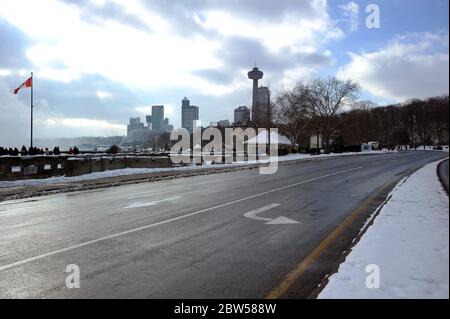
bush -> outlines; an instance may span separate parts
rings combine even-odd
[[[108,154],[117,154],[119,151],[120,150],[118,146],[116,145],[112,145],[107,151]]]
[[[361,145],[347,145],[349,146],[345,146],[344,151],[347,152],[361,152]]]

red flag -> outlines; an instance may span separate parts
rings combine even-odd
[[[31,87],[32,85],[32,77],[29,78],[17,88],[14,90],[14,94],[17,94],[19,90],[23,87]]]

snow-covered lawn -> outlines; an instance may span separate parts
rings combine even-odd
[[[415,151],[415,150],[420,151],[425,151],[423,150],[430,151],[440,151],[449,152],[449,147],[448,145],[444,145],[443,147],[442,145],[442,150],[438,150],[433,148],[433,146],[417,146],[417,148],[416,149],[412,148],[410,148],[410,150]]]
[[[329,277],[329,282],[320,294],[320,298],[449,298],[449,199],[441,185],[436,172],[438,161],[425,166],[406,179],[400,182],[391,193],[392,197],[385,204],[371,226],[339,267],[338,272]],[[378,267],[379,273],[379,288],[367,288],[366,283],[367,279],[370,287],[376,286],[375,275]]]
[[[51,185],[64,184],[72,182],[78,182],[98,179],[102,178],[122,176],[142,174],[164,172],[190,171],[195,170],[209,168],[221,168],[241,166],[250,165],[254,165],[260,163],[259,161],[248,161],[246,162],[236,162],[228,164],[199,165],[169,168],[126,168],[93,173],[70,177],[63,176],[53,177],[42,179],[30,179],[10,181],[0,181],[0,188],[26,186],[34,186]],[[291,154],[278,157],[278,162],[280,162],[325,158],[339,156],[346,156],[366,154],[371,155],[383,154],[386,151],[371,151],[367,152],[348,153],[336,154],[323,154],[314,156],[307,154]]]

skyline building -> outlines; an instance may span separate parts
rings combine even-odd
[[[162,128],[163,132],[169,132],[173,131],[174,126],[169,123],[169,118],[164,118],[161,125],[162,125]]]
[[[184,97],[182,101],[182,107],[189,107],[190,105],[190,100],[188,99],[186,98],[188,97]]]
[[[237,126],[241,125],[246,126],[251,123],[255,125],[266,125],[270,119],[270,91],[268,87],[258,85],[258,81],[263,78],[264,73],[255,66],[252,70],[248,72],[248,78],[253,81],[252,96],[252,104],[251,109],[245,105],[239,106],[234,109],[234,118],[233,125]],[[173,125],[169,124],[169,119],[164,117],[164,105],[153,105],[151,115],[147,115],[145,119],[147,125],[147,129],[156,133],[161,133],[173,130]],[[187,129],[190,133],[197,127],[199,119],[199,107],[191,104],[188,98],[184,97],[181,102],[181,127]],[[127,133],[133,130],[144,128],[144,124],[140,122],[140,118],[130,118],[130,123],[127,127]],[[222,121],[215,122],[221,126],[226,126],[230,125],[229,121],[222,120]]]
[[[224,120],[217,121],[216,126],[219,127],[230,127],[230,123],[229,120],[226,119]]]
[[[140,129],[144,129],[144,123],[140,122],[140,117],[135,117],[133,118],[129,118],[129,123],[127,126],[127,135],[131,132]]]
[[[199,120],[199,107],[192,105],[190,105],[190,102],[185,96],[182,101],[181,115],[182,121],[182,128],[184,128],[191,132],[195,129],[197,125],[197,121]]]
[[[252,80],[253,82],[252,99],[251,120],[256,124],[258,124],[261,117],[258,102],[258,81],[263,78],[264,73],[261,71],[255,66],[252,70],[248,72],[248,78]]]
[[[150,115],[146,115],[146,119],[147,127],[148,130],[151,130],[151,124],[152,116]]]
[[[270,93],[269,88],[264,86],[260,86],[257,91],[257,114],[255,114],[255,123],[262,124],[267,124],[269,120],[270,114]]]
[[[164,105],[152,105],[152,115],[145,115],[145,120],[146,126],[142,121],[141,123],[140,117],[135,117],[129,118],[129,123],[127,126],[127,137],[133,132],[133,136],[139,133],[136,131],[143,130],[148,131],[149,134],[158,134],[166,132],[169,132],[173,130],[173,125],[170,124],[169,118],[164,118]]]
[[[234,125],[248,125],[250,121],[250,109],[246,106],[240,106],[234,109]]]
[[[155,132],[162,132],[164,127],[164,105],[154,105],[152,106],[151,123],[151,130]]]

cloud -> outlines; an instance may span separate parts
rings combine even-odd
[[[314,47],[310,46],[291,48],[285,48],[276,52],[271,51],[256,39],[239,36],[229,36],[222,43],[224,50],[218,50],[217,55],[224,66],[221,70],[226,70],[219,73],[213,72],[203,72],[202,76],[204,76],[213,81],[221,80],[224,83],[238,83],[242,85],[248,85],[247,73],[254,63],[264,71],[264,78],[263,82],[269,82],[276,86],[282,82],[291,81],[296,82],[305,75],[305,72],[312,73],[321,68],[330,65],[333,61],[331,52],[327,50],[320,51]],[[291,76],[285,77],[288,72]],[[296,72],[301,68],[302,72]]]
[[[150,33],[119,23],[116,19],[106,20],[100,25],[89,23],[81,18],[83,11],[71,5],[51,0],[43,0],[38,3],[19,0],[13,2],[7,2],[0,12],[0,16],[24,32],[37,43],[27,48],[26,54],[35,66],[35,71],[43,77],[57,81],[68,82],[78,79],[85,75],[97,74],[129,86],[147,88],[158,85],[175,85],[188,82],[196,89],[203,84],[190,75],[190,71],[201,68],[219,66],[219,62],[212,56],[212,52],[219,44],[205,38],[185,39],[176,37],[166,32]],[[63,67],[54,67],[55,61],[62,62]],[[24,13],[19,7],[27,8]],[[127,9],[134,8],[127,3]]]
[[[17,95],[13,95],[11,90],[5,79],[0,77],[0,92],[8,92],[8,94],[0,94],[0,146],[7,147],[16,147],[24,144],[29,146],[30,126],[30,105],[28,99],[28,103],[17,98]]]
[[[350,32],[354,32],[358,31],[359,23],[359,5],[352,1],[344,5],[340,5],[338,9],[341,9],[343,13],[343,21],[347,22],[349,26]]]
[[[232,82],[232,76],[224,77],[232,66],[221,62],[222,53],[232,50],[225,45],[238,36],[249,39],[246,50],[237,53],[253,56],[242,60],[249,67],[257,57],[259,64],[269,60],[267,51],[276,54],[305,47],[315,47],[327,40],[340,37],[342,33],[335,25],[327,12],[327,4],[325,0],[302,1],[285,1],[276,5],[271,1],[247,1],[238,5],[233,1],[176,1],[169,3],[159,1],[142,4],[138,1],[128,1],[126,8],[117,1],[100,1],[46,0],[30,4],[18,0],[5,6],[0,13],[7,21],[28,34],[36,43],[27,48],[26,55],[37,67],[41,77],[68,83],[89,74],[97,74],[129,86],[144,88],[159,86],[182,86],[188,83],[194,89],[210,94],[219,94],[224,91],[222,84]],[[18,14],[17,6],[25,7],[34,14]],[[179,34],[187,28],[194,30],[188,36]],[[266,57],[260,59],[258,52],[262,52]],[[203,76],[214,81],[210,82],[204,80]],[[175,21],[177,16],[184,17]]]
[[[426,33],[422,34],[416,33],[397,37],[392,43],[378,51],[358,54],[350,53],[351,62],[339,70],[338,77],[345,79],[350,78],[357,81],[372,94],[381,98],[394,100],[399,102],[410,98],[424,98],[449,93],[449,61],[447,35]]]
[[[82,136],[103,136],[124,135],[126,132],[126,125],[122,124],[114,123],[103,120],[99,120],[83,118],[56,118],[50,117],[43,119],[39,119],[35,122],[40,133],[38,137],[53,137],[56,130],[65,134],[60,134],[59,137]]]
[[[31,64],[27,57],[25,52],[27,48],[31,43],[29,38],[22,32],[11,24],[4,20],[0,19],[0,31],[1,47],[4,49],[0,49],[0,69],[7,70],[12,69],[29,67]]]
[[[113,96],[113,94],[109,92],[105,91],[102,91],[100,90],[96,92],[96,96],[100,99],[111,99]]]
[[[279,8],[272,13],[267,15],[273,18],[278,16],[278,20],[264,19],[265,16],[255,17],[254,13],[244,18],[241,15],[241,10],[237,10],[231,13],[225,10],[209,9],[196,14],[196,21],[206,30],[213,30],[224,36],[238,36],[258,39],[269,51],[276,52],[287,47],[312,46],[317,46],[328,40],[341,38],[343,34],[328,15],[326,1],[318,1],[299,2],[299,6],[306,6],[309,16],[300,10],[287,11],[288,6],[284,7],[281,3]],[[264,4],[259,4],[254,7],[264,7]],[[268,10],[271,6],[269,5],[263,9]]]
[[[125,122],[130,111],[126,106],[121,110],[119,106],[126,101],[133,103],[131,99],[126,98],[126,92],[118,100],[105,105],[94,96],[96,92],[91,90],[83,92],[83,88],[67,85],[52,86],[51,82],[37,78],[35,82],[34,113],[34,138],[85,136],[98,136],[121,135],[126,134],[126,127]],[[0,146],[16,147],[23,145],[29,146],[30,126],[30,94],[29,89],[23,89],[16,95],[12,94],[12,89],[17,83],[17,77],[0,77],[0,135]],[[112,104],[117,106],[112,108]],[[102,85],[106,84],[105,80]]]
[[[241,23],[242,21],[252,25],[255,30],[262,25],[277,25],[287,16],[294,15],[300,20],[311,20],[319,19],[326,23],[330,21],[327,11],[327,0],[285,0],[281,1],[265,0],[248,0],[244,1],[232,0],[217,0],[213,1],[193,0],[174,0],[172,1],[147,1],[143,2],[144,6],[151,11],[156,13],[170,23],[172,31],[186,36],[193,33],[211,34],[211,30],[205,30],[204,23],[211,23],[211,14],[222,13],[227,16],[233,16]],[[222,32],[230,26],[228,25],[217,26],[215,31]]]
[[[100,135],[110,129],[116,133],[121,129],[113,125],[127,122],[129,117],[147,114],[141,107],[145,105],[165,104],[167,114],[176,127],[180,124],[180,102],[183,96],[189,97],[193,104],[200,106],[201,119],[207,123],[227,118],[232,120],[234,107],[251,103],[251,84],[246,75],[255,62],[264,72],[264,77],[260,84],[270,86],[272,91],[318,75],[333,75],[341,58],[339,53],[346,38],[339,27],[343,17],[351,30],[356,30],[359,8],[353,1],[340,6],[325,0],[245,0],[216,0],[212,1],[192,0],[154,1],[128,0],[125,4],[118,0],[15,0],[2,2],[0,13],[0,36],[4,45],[0,46],[0,79],[8,92],[0,92],[0,98],[22,82],[32,69],[35,73],[35,92],[36,118],[40,124],[36,134],[63,135],[93,132],[96,124],[101,128]],[[394,83],[398,69],[408,73],[408,66],[412,65],[419,70],[436,67],[439,59],[446,60],[443,52],[435,52],[431,49],[445,40],[434,33],[424,34],[409,33],[395,39],[403,53],[393,53],[393,43],[380,51],[351,53],[351,63],[341,68],[340,75],[358,76],[368,89],[386,96],[401,97],[411,92]],[[15,103],[28,104],[27,95],[15,96]],[[70,126],[61,119],[75,119],[73,123],[88,123],[93,125]],[[386,80],[383,74],[393,73]],[[106,126],[94,121],[106,121]],[[9,99],[7,109],[13,105]]]
[[[76,130],[60,123],[52,126],[45,119],[69,119],[104,120],[110,123],[126,122],[128,117],[140,114],[136,107],[142,105],[165,104],[172,123],[179,125],[181,97],[187,95],[199,106],[205,122],[232,117],[234,106],[251,103],[250,83],[246,74],[255,61],[266,74],[261,84],[273,87],[292,83],[330,64],[333,60],[331,52],[319,47],[331,40],[340,38],[343,34],[328,14],[328,3],[324,0],[301,1],[289,0],[278,2],[266,0],[230,1],[226,0],[210,1],[185,0],[163,1],[147,1],[129,0],[125,5],[119,0],[44,0],[36,1],[17,0],[4,2],[0,11],[0,31],[9,48],[0,47],[0,73],[9,89],[14,88],[32,69],[35,73],[35,95],[36,117],[45,129],[37,130],[37,134],[65,135]],[[18,96],[18,100],[27,103],[25,96]]]
[[[142,115],[150,115],[151,113],[152,106],[150,105],[146,106],[138,106],[134,108],[134,112],[140,113]]]
[[[62,2],[70,4],[77,7],[81,13],[81,18],[88,22],[96,24],[102,24],[109,20],[141,30],[145,32],[152,32],[152,26],[136,14],[127,11],[127,8],[118,3],[103,1],[99,2],[88,0],[61,0]]]
[[[233,76],[231,72],[227,72],[223,70],[213,69],[200,69],[198,70],[193,70],[192,74],[201,78],[205,78],[211,81],[216,84],[222,85],[231,83],[233,80]]]

